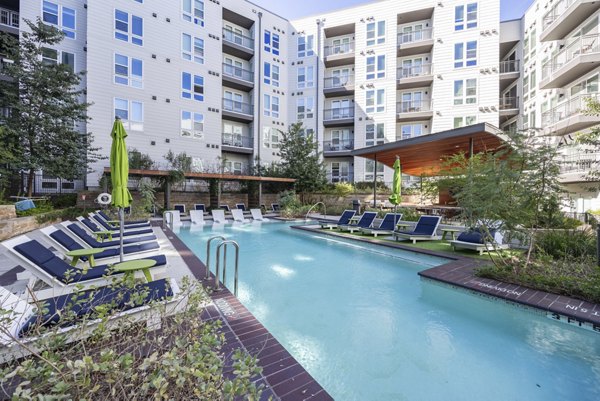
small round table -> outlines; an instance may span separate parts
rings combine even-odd
[[[152,267],[156,265],[156,261],[151,259],[137,259],[139,260],[134,260],[117,263],[112,266],[115,272],[123,272],[127,278],[135,273],[133,272],[141,270],[146,278],[147,282],[153,281],[152,275],[149,270]]]
[[[69,251],[65,254],[72,257],[71,266],[76,267],[78,262],[81,257],[88,257],[89,266],[93,268],[95,265],[94,255],[102,252],[105,250],[102,248],[91,248],[87,249],[80,249]]]
[[[456,239],[456,235],[455,234],[465,230],[454,228],[443,228],[441,229],[442,233],[442,237],[441,239],[442,241],[446,240],[446,236],[449,232],[453,241],[454,240]]]
[[[104,240],[109,239],[107,240],[112,241],[113,239],[113,232],[111,231],[99,231],[95,232],[96,237],[99,242],[104,242]]]

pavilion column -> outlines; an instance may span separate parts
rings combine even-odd
[[[219,207],[220,199],[220,180],[216,179],[209,179],[209,206],[211,209],[215,209]]]
[[[165,184],[164,195],[164,209],[166,210],[170,210],[171,190],[171,183],[167,181]]]
[[[248,204],[249,208],[260,208],[260,195],[262,183],[255,181],[248,181]]]

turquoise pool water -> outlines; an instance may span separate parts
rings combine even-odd
[[[206,240],[213,235],[221,234],[240,243],[240,300],[335,399],[343,401],[394,400],[600,400],[600,334],[553,321],[542,314],[419,279],[418,271],[441,264],[446,260],[403,251],[342,240],[292,229],[285,223],[254,223],[245,225],[196,228],[182,227],[177,235],[204,261]],[[233,277],[233,264],[229,264],[228,276]]]

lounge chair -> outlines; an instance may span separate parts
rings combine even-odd
[[[226,223],[225,215],[225,211],[221,209],[212,209],[211,212],[213,220],[214,223],[221,224]]]
[[[355,224],[338,225],[338,229],[352,233],[358,231],[362,228],[369,228],[372,224],[377,215],[377,212],[364,212],[357,223]]]
[[[236,205],[236,209],[242,210],[242,212],[247,212],[246,207],[244,203],[237,203]]]
[[[408,239],[415,243],[419,240],[436,240],[440,237],[436,236],[436,232],[441,220],[441,216],[429,216],[425,215],[420,217],[413,231],[394,231],[393,235],[395,240],[402,239]]]
[[[168,210],[163,212],[163,216],[165,216],[166,223],[172,226],[179,226],[182,224],[181,219],[180,211],[178,210]]]
[[[251,214],[254,221],[268,221],[268,219],[264,217],[263,216],[261,209],[250,209]]]
[[[507,249],[509,248],[509,244],[503,244],[497,243],[494,239],[495,230],[490,230],[489,234],[480,228],[469,230],[460,234],[456,240],[449,241],[454,250],[459,249],[467,249],[477,251],[481,255],[485,252]]]
[[[107,230],[103,229],[89,219],[80,216],[76,218],[80,224],[93,234],[96,234],[100,232],[110,232],[113,238],[120,238],[120,233],[118,229],[114,230]],[[153,235],[153,231],[152,228],[146,228],[144,229],[140,229],[124,231],[124,237],[131,237],[145,235]],[[155,235],[153,239],[156,239]]]
[[[350,221],[354,216],[356,212],[353,210],[344,210],[344,211],[338,220],[337,223],[333,223],[329,221],[319,221],[321,228],[327,229],[331,229],[336,228],[341,225],[347,225],[351,222]]]
[[[373,235],[375,238],[379,235],[392,235],[394,232],[396,223],[401,220],[403,214],[387,213],[381,221],[378,227],[368,228],[360,228],[361,233],[369,235]]]
[[[173,207],[173,209],[179,211],[180,215],[186,215],[186,208],[185,204],[174,204]]]
[[[205,204],[201,203],[199,204],[194,204],[194,210],[197,210],[207,214]]]
[[[192,224],[199,225],[203,224],[205,223],[204,218],[204,214],[202,210],[190,210],[190,216]]]
[[[228,213],[232,211],[231,210],[230,207],[226,204],[221,204],[220,206],[219,204],[219,209],[221,209]]]
[[[280,210],[280,205],[277,203],[273,203],[271,204],[272,212],[277,213],[279,213],[281,209]]]
[[[104,230],[109,231],[119,231],[120,229],[119,225],[117,224],[114,225],[109,223],[103,218],[98,214],[94,213],[90,213],[89,216],[91,221],[100,225]],[[124,225],[124,231],[129,232],[140,230],[144,230],[151,229],[151,225],[142,224],[130,226]]]
[[[139,220],[135,221],[126,221],[125,223],[125,227],[128,228],[138,228],[146,226],[150,226],[150,222],[147,220]],[[96,213],[98,215],[107,222],[112,221],[112,218],[106,214],[106,213],[101,210],[97,210]]]
[[[85,230],[78,225],[72,222],[63,222],[59,223],[70,232],[81,242],[91,248],[111,248],[120,246],[120,240],[117,240],[100,242],[86,233]],[[159,249],[160,247],[154,236],[141,236],[143,237],[131,238],[123,238],[123,245],[138,244],[146,242],[150,243],[151,245],[150,249]]]
[[[232,212],[232,216],[234,221],[237,222],[247,222],[250,220],[245,219],[244,216],[243,211],[239,209],[234,209],[230,212]]]

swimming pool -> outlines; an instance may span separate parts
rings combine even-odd
[[[543,314],[419,279],[417,272],[444,263],[445,259],[344,240],[292,229],[285,223],[253,223],[199,228],[182,227],[177,235],[204,261],[206,241],[211,236],[221,234],[240,243],[240,266],[239,299],[328,392],[337,400],[600,400],[600,334],[553,321]],[[227,277],[233,277],[231,263]]]

